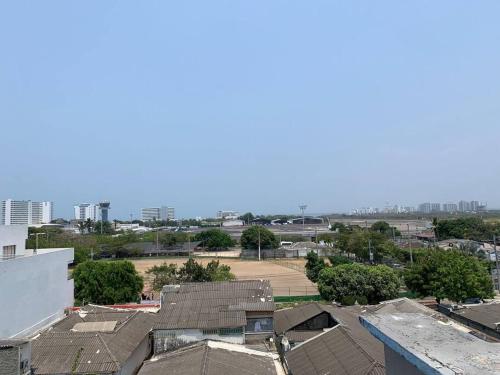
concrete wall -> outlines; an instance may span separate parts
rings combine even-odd
[[[73,280],[68,280],[68,264],[73,261],[74,255],[73,249],[43,249],[38,251],[37,255],[30,255],[31,251],[27,250],[27,256],[0,262],[0,315],[0,338],[24,337],[32,335],[63,317],[65,308],[73,305]]]
[[[25,251],[25,246],[26,240],[28,236],[28,225],[0,225],[0,260],[3,255],[3,246],[16,245],[16,256],[20,256],[24,255]]]
[[[184,330],[154,330],[154,350],[155,354],[170,350],[171,350],[171,346],[181,346],[204,340],[210,340],[226,342],[236,344],[245,344],[245,337],[244,333],[231,335],[208,334],[204,334],[202,330],[194,329],[186,329]]]
[[[386,375],[402,375],[400,374],[409,375],[424,375],[421,371],[411,364],[403,357],[399,354],[394,351],[386,345],[384,345],[385,359]]]
[[[143,361],[149,357],[151,353],[151,340],[149,335],[147,335],[138,347],[134,351],[127,361],[123,365],[121,370],[119,374],[122,375],[131,375],[136,374],[138,368],[142,365]]]

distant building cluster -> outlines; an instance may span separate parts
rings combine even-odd
[[[164,221],[175,220],[175,207],[160,206],[162,207],[157,207],[141,208],[141,220],[146,222],[151,221]]]
[[[482,212],[487,210],[487,205],[485,202],[475,201],[468,201],[462,200],[457,203],[449,202],[443,204],[439,203],[426,202],[420,204],[416,207],[410,206],[397,205],[391,206],[387,205],[385,208],[381,209],[373,207],[364,207],[351,210],[351,214],[361,216],[384,214],[398,214],[421,213],[427,214],[443,212],[448,213],[473,213]]]
[[[78,221],[84,221],[88,220],[97,221],[100,219],[104,221],[109,221],[108,213],[110,206],[110,202],[104,201],[97,204],[89,203],[81,203],[74,206],[74,219]]]
[[[47,201],[37,202],[29,200],[16,200],[8,199],[1,201],[0,207],[0,225],[13,225],[17,224],[30,225],[49,224],[53,219],[53,202]]]
[[[221,210],[217,212],[216,217],[218,219],[229,220],[233,220],[238,218],[239,217],[239,213],[237,211],[227,210]]]

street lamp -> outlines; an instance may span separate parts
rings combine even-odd
[[[35,248],[34,253],[35,254],[37,253],[38,247],[38,241],[39,235],[44,235],[47,233],[33,233],[29,235],[31,236],[35,236],[36,240]]]

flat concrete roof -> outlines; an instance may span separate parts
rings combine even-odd
[[[359,317],[361,323],[377,338],[425,374],[443,374],[447,375],[466,374],[488,375],[500,373],[500,343],[489,343],[478,338],[469,333],[469,329],[454,322],[437,319],[433,316],[417,310],[413,312],[400,312],[381,309]]]

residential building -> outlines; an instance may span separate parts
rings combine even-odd
[[[440,212],[441,210],[441,204],[439,203],[431,203],[431,212]]]
[[[350,334],[348,329],[338,324],[337,326],[319,334],[313,338],[308,340],[286,352],[284,356],[284,362],[290,374],[311,375],[338,374],[379,375],[386,375],[384,365],[371,356],[359,345],[354,340]]]
[[[32,225],[47,224],[51,222],[53,218],[53,202],[46,201],[44,202],[35,202],[30,200],[24,201],[19,201],[8,199],[1,202],[0,207],[0,225],[12,225],[19,224]]]
[[[366,312],[360,316],[360,320],[363,325],[370,333],[384,344],[386,374],[390,375],[403,374],[408,375],[465,374],[484,375],[497,374],[500,367],[500,342],[489,342],[477,336],[477,332],[449,319],[445,316],[414,301],[405,298],[384,302],[379,305],[367,308]]]
[[[160,210],[160,216],[161,220],[167,221],[171,220],[175,220],[175,208],[173,207],[162,206]]]
[[[164,221],[175,220],[175,208],[173,207],[162,206],[160,207],[141,208],[141,221],[151,221],[160,220]]]
[[[500,302],[494,301],[496,302],[465,305],[452,305],[440,304],[437,309],[442,313],[466,326],[471,327],[497,340],[500,340]]]
[[[150,208],[142,208],[141,211],[141,220],[146,222],[150,221],[154,221],[161,220],[160,213],[160,208],[158,207],[152,207]]]
[[[237,344],[260,342],[273,335],[273,314],[275,307],[270,282],[265,280],[244,280],[236,281],[196,283],[187,283],[179,285],[168,285],[164,287],[161,296],[161,307],[157,321],[154,327],[154,353],[174,350],[181,346],[204,340],[214,340]]]
[[[58,249],[45,249],[31,250],[25,248],[25,243],[28,236],[28,225],[11,225],[9,226],[0,226],[0,271],[1,301],[9,308],[0,308],[0,338],[17,338],[31,336],[64,316],[64,309],[73,305],[73,282],[68,271],[68,265],[73,262],[74,252],[72,248]]]
[[[471,207],[470,202],[461,200],[463,201],[459,201],[458,206],[460,212],[467,212],[471,211]]]
[[[99,206],[96,204],[86,203],[82,203],[74,206],[74,215],[76,220],[79,221],[85,221],[89,219],[93,221],[98,221],[99,219]]]
[[[128,375],[136,374],[143,362],[151,353],[151,342],[149,334],[155,318],[155,314],[134,310],[129,310],[88,305],[80,310],[72,313],[35,338],[32,342],[32,366],[34,375],[85,374]]]
[[[225,210],[221,210],[217,212],[216,217],[218,219],[227,220],[225,219],[233,220],[231,219],[236,219],[239,217],[239,213],[237,211]]]
[[[442,207],[443,207],[443,211],[449,213],[453,213],[458,211],[458,206],[457,204],[448,202],[449,203],[444,203]]]
[[[431,211],[431,203],[426,202],[428,203],[423,203],[418,206],[418,211],[422,213],[430,213]]]
[[[0,339],[0,375],[31,375],[31,344],[29,340],[23,339],[10,339],[4,340]]]
[[[161,354],[144,363],[138,375],[160,375],[172,373],[187,375],[239,375],[243,374],[262,375],[286,375],[280,362],[278,354],[250,349],[242,345],[232,344],[214,341],[205,341],[187,347],[181,348],[175,351]]]

